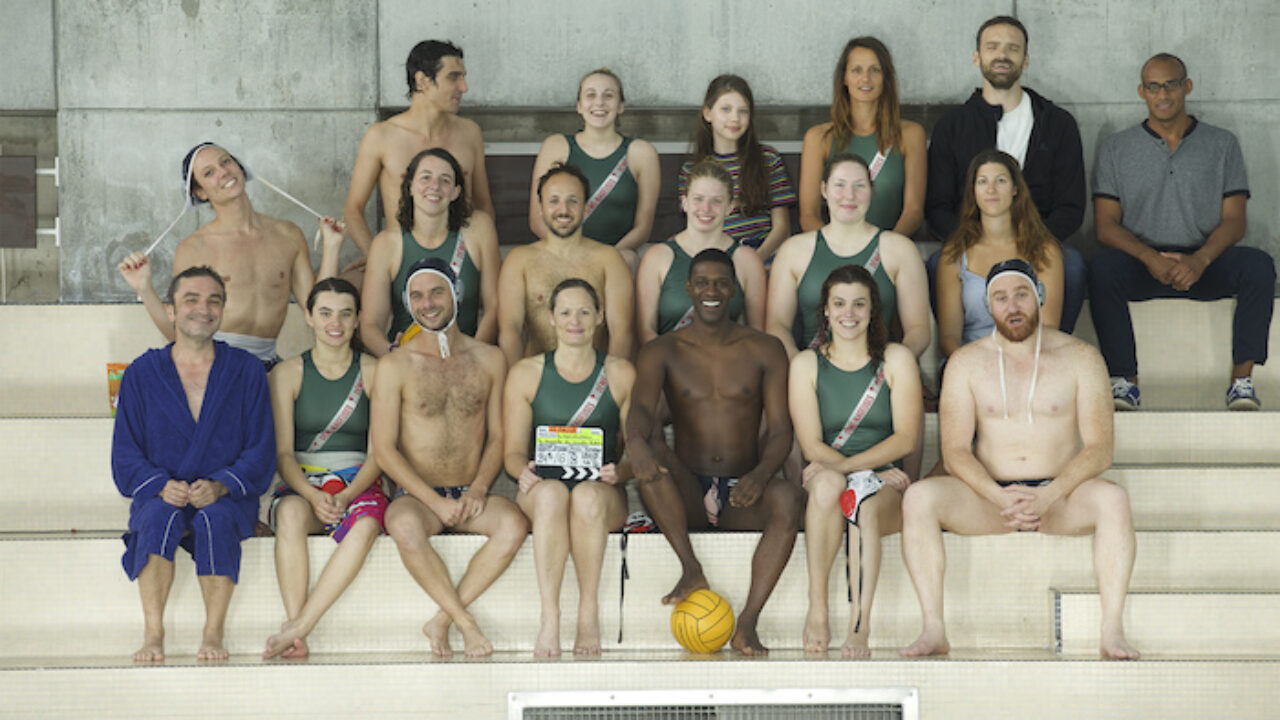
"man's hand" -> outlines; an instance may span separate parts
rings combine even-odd
[[[761,478],[757,472],[753,471],[742,475],[731,491],[729,497],[729,504],[733,507],[748,507],[753,505],[762,497],[768,478]]]
[[[183,508],[190,503],[190,485],[185,482],[171,479],[166,482],[158,496],[165,502],[175,507]]]
[[[191,484],[190,488],[189,501],[191,505],[197,508],[202,508],[212,504],[228,492],[227,488],[219,482],[201,478]]]
[[[1161,256],[1172,261],[1173,265],[1169,273],[1167,284],[1171,285],[1175,290],[1186,291],[1199,280],[1208,265],[1196,255],[1173,252],[1161,252]]]
[[[647,453],[637,453],[632,456],[632,467],[635,478],[641,482],[649,482],[657,479],[661,476],[669,476],[669,470],[659,464],[651,454]]]
[[[320,489],[316,489],[308,494],[306,498],[311,505],[316,516],[324,525],[331,525],[340,521],[344,512],[335,500],[335,496],[329,494]]]
[[[473,519],[479,516],[484,510],[486,504],[487,498],[485,493],[476,489],[473,487],[465,492],[459,501],[462,506],[462,519],[458,522],[465,522]]]
[[[617,485],[619,481],[616,464],[614,463],[609,463],[600,468],[599,475],[600,482],[610,485]]]
[[[1031,513],[1029,509],[1037,497],[1027,486],[1011,485],[1006,487],[1001,487],[993,500],[999,508],[1006,527],[1017,530],[1028,530],[1033,531],[1038,529],[1040,517]]]
[[[905,492],[910,484],[910,478],[905,472],[896,467],[892,467],[884,471],[877,472],[877,475],[883,480],[885,484],[901,492]]]
[[[1148,258],[1143,260],[1144,264],[1153,278],[1164,284],[1172,285],[1172,276],[1177,261],[1169,257],[1165,253],[1157,253]]]
[[[133,252],[118,264],[118,269],[129,286],[140,296],[151,285],[151,266],[148,257],[140,252]]]

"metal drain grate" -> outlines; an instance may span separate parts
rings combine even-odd
[[[513,693],[509,695],[508,720],[918,720],[918,695],[915,688],[867,688],[869,689],[693,690],[606,691]]]

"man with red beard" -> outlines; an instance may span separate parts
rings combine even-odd
[[[996,264],[987,276],[987,299],[996,328],[991,336],[970,343],[952,355],[943,381],[940,410],[941,450],[948,476],[927,477],[908,488],[903,500],[903,555],[921,604],[924,629],[917,640],[901,652],[906,657],[949,652],[943,618],[942,588],[945,560],[942,531],[971,535],[1037,531],[1058,535],[1094,534],[1094,562],[1102,608],[1100,654],[1107,659],[1135,659],[1140,655],[1125,640],[1122,614],[1135,554],[1135,538],[1126,491],[1099,476],[1111,465],[1113,449],[1113,411],[1105,365],[1095,347],[1040,324],[1039,306],[1044,292],[1031,266],[1019,258]]]

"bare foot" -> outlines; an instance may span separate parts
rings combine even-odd
[[[309,648],[303,638],[296,638],[291,647],[287,648],[281,653],[281,657],[291,659],[306,659],[309,655]]]
[[[670,593],[663,597],[662,601],[663,605],[674,605],[688,598],[690,594],[699,589],[710,589],[707,581],[702,573],[691,574],[684,574]]]
[[[469,658],[487,657],[493,653],[493,647],[474,622],[467,626],[459,626],[464,642],[465,655]]]
[[[203,640],[201,645],[197,653],[197,660],[201,661],[218,662],[228,660],[229,654],[223,645],[221,637],[210,636],[206,636]]]
[[[803,634],[804,649],[806,653],[815,654],[823,654],[827,652],[830,641],[830,633],[827,614],[826,610],[819,610],[811,608],[807,616]]]
[[[536,640],[533,653],[534,657],[545,658],[559,657],[561,653],[559,620],[558,616],[542,619],[539,632]]]
[[[1103,659],[1114,660],[1135,660],[1140,658],[1140,653],[1129,644],[1121,631],[1115,634],[1102,637],[1100,645],[1100,655]]]
[[[266,659],[279,655],[289,658],[299,658],[307,656],[308,650],[302,639],[302,628],[294,621],[287,621],[281,625],[281,632],[268,638],[262,657]]]
[[[851,623],[849,634],[841,648],[841,657],[847,659],[865,659],[871,656],[869,645],[869,623],[863,621],[859,629],[855,632]]]
[[[423,632],[429,640],[432,653],[438,657],[451,657],[453,653],[449,640],[449,629],[451,622],[447,614],[440,612],[423,626]]]
[[[144,637],[144,645],[133,654],[133,661],[137,663],[154,663],[163,662],[164,658],[163,639],[163,633],[156,636],[148,636]]]
[[[577,632],[573,651],[575,655],[584,656],[600,656],[602,651],[598,616],[593,613],[589,616],[585,617],[580,613],[577,626]]]
[[[748,656],[764,656],[768,654],[768,649],[759,641],[754,620],[749,622],[740,618],[737,627],[730,641],[731,647]]]
[[[900,650],[900,655],[904,657],[919,657],[949,653],[950,647],[943,626],[939,625],[935,628],[926,627],[919,637],[909,646]]]

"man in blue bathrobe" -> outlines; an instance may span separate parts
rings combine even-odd
[[[267,489],[276,465],[273,422],[265,374],[257,358],[212,338],[221,325],[226,289],[219,275],[205,265],[187,269],[173,278],[165,308],[176,332],[172,345],[147,351],[130,365],[122,380],[112,448],[112,473],[121,494],[133,498],[122,566],[130,579],[138,580],[145,622],[143,646],[133,655],[136,662],[157,662],[164,659],[163,613],[174,576],[173,558],[179,545],[193,555],[207,614],[198,660],[225,660],[229,655],[223,644],[224,621],[239,572],[241,541],[253,534],[260,495]]]

